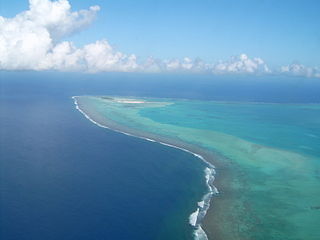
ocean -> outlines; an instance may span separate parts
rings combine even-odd
[[[2,239],[168,239],[194,239],[194,228],[189,221],[190,214],[195,211],[204,194],[208,191],[205,179],[206,164],[197,157],[184,151],[98,127],[83,117],[75,107],[71,97],[77,95],[108,95],[182,99],[248,102],[314,103],[320,102],[319,90],[320,83],[311,79],[279,79],[275,77],[267,79],[225,77],[170,75],[126,74],[104,74],[92,75],[64,73],[1,72],[0,111],[0,136],[1,202],[0,235]],[[313,113],[309,115],[289,115],[281,111],[267,109],[251,120],[254,124],[250,127],[233,126],[223,132],[263,145],[266,145],[318,157],[318,112],[305,110],[304,114]],[[266,131],[260,123],[266,117],[278,123],[279,114],[285,114],[285,121],[296,126],[291,134],[285,137],[286,129],[280,129],[282,138],[276,138],[270,143],[270,136],[278,133]],[[305,118],[313,119],[302,138],[295,138],[295,133],[306,129],[300,126]],[[217,131],[223,127],[222,120],[211,118],[215,120],[209,124]],[[153,112],[153,117],[164,122],[174,119],[163,116],[161,112]],[[228,118],[228,113],[224,111],[223,118],[234,122],[249,121],[245,118],[235,119]],[[193,111],[213,112],[214,109],[201,109],[202,104],[195,107]],[[170,115],[170,111],[174,112],[177,105],[170,105],[165,113]],[[305,205],[309,210],[317,213],[316,206]],[[245,115],[242,111],[235,107],[231,112]],[[188,127],[188,121],[177,121],[184,127]],[[142,114],[151,118],[150,112],[146,111]],[[206,122],[198,127],[206,130]],[[214,111],[223,111],[216,107]],[[219,189],[223,195],[224,189]]]

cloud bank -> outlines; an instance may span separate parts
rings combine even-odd
[[[0,17],[0,69],[11,70],[19,70],[23,69],[34,70],[47,70],[52,69],[66,71],[87,71],[91,72],[104,71],[123,71],[134,70],[136,67],[136,59],[134,55],[128,56],[122,53],[116,51],[109,45],[107,41],[98,41],[80,48],[75,47],[72,42],[62,41],[63,38],[79,31],[91,24],[100,8],[97,6],[92,6],[87,10],[83,10],[76,12],[72,12],[70,4],[67,0],[62,0],[53,2],[48,0],[29,0],[29,10],[21,13],[12,18],[8,18]]]
[[[143,61],[139,59],[133,54],[125,54],[115,49],[109,44],[107,40],[99,40],[95,42],[84,46],[80,48],[75,46],[72,42],[62,40],[66,37],[77,33],[90,25],[94,20],[100,8],[99,6],[91,6],[88,10],[72,11],[70,3],[66,0],[53,1],[47,0],[29,0],[29,10],[23,12],[12,18],[5,18],[0,15],[0,70],[50,70],[67,71],[98,72],[108,71],[129,72],[182,72],[224,74],[264,74],[277,73],[313,77],[320,77],[320,68],[311,68],[298,64],[293,64],[282,67],[277,71],[271,71],[265,62],[260,58],[250,58],[245,54],[233,57],[227,60],[220,61],[215,63],[206,63],[199,59],[193,59],[189,58],[164,60],[152,58],[151,57]]]
[[[294,63],[286,66],[282,66],[280,72],[297,76],[315,77],[320,78],[320,67],[307,67],[301,64]]]

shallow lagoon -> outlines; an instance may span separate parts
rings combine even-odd
[[[320,235],[318,228],[320,220],[319,148],[320,143],[319,124],[320,119],[319,105],[315,104],[296,105],[292,104],[222,103],[223,102],[141,98],[128,101],[119,101],[119,98],[84,97],[76,97],[80,108],[94,121],[104,126],[138,136],[145,137],[172,144],[202,155],[218,168],[215,184],[221,193],[213,198],[212,205],[208,214],[202,223],[209,237],[219,239],[318,239]]]
[[[145,74],[82,74],[49,72],[0,72],[0,122],[1,216],[0,233],[1,239],[71,239],[103,238],[108,239],[192,239],[192,226],[188,223],[190,214],[197,209],[197,203],[207,189],[204,183],[204,164],[190,154],[171,148],[97,127],[86,119],[74,108],[72,95],[100,95],[141,96],[203,100],[230,101],[276,102],[289,103],[307,103],[320,102],[319,94],[320,84],[317,79],[246,76],[225,77],[220,76]],[[220,193],[214,200],[203,224],[208,234],[217,238],[217,233],[226,231],[212,228],[212,222],[221,222],[232,198],[226,186],[222,191],[221,185],[230,186],[229,176],[233,173],[227,164],[230,159],[225,158],[225,166],[215,163],[217,170],[215,184],[219,187]],[[233,132],[233,135],[252,142],[258,142],[256,138],[252,139]],[[318,149],[319,141],[311,133],[310,140],[314,137],[313,150]],[[301,124],[305,125],[305,120],[313,118],[301,116]],[[309,130],[315,134],[319,124]],[[166,110],[175,109],[176,105],[168,105]],[[189,146],[184,142],[185,146],[196,151],[195,145]],[[287,146],[294,146],[293,152],[297,150],[289,139]],[[314,121],[320,118],[315,113]],[[312,239],[311,235],[301,239]],[[274,227],[280,227],[276,221]],[[231,161],[229,166],[236,166]],[[219,224],[220,228],[227,225]],[[249,133],[247,128],[243,133]],[[309,210],[309,203],[305,209]]]

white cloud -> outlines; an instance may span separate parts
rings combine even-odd
[[[22,13],[16,16],[14,20],[22,25],[26,25],[26,22],[29,22],[38,27],[44,27],[49,33],[52,38],[56,40],[82,29],[90,24],[95,18],[96,12],[100,10],[100,6],[92,6],[87,10],[81,10],[77,12],[71,12],[71,6],[67,0],[61,0],[53,2],[48,0],[29,0],[29,10]]]
[[[283,73],[291,75],[300,76],[313,77],[320,78],[320,67],[308,67],[301,64],[294,63],[286,66],[282,66],[280,70],[281,73]]]
[[[113,49],[106,40],[100,41],[87,45],[82,48],[76,48],[72,42],[61,42],[61,39],[82,29],[90,24],[95,18],[97,12],[100,8],[97,6],[90,7],[89,10],[81,10],[77,12],[72,12],[70,4],[67,0],[54,1],[44,0],[29,0],[29,10],[21,13],[12,18],[5,18],[0,16],[0,69],[13,70],[27,69],[36,70],[44,70],[53,69],[67,71],[87,71],[91,72],[104,71],[134,71],[137,67],[135,55],[126,55]]]
[[[144,61],[138,60],[134,54],[128,55],[115,50],[106,40],[100,40],[79,48],[69,41],[64,41],[64,38],[77,32],[80,31],[91,24],[100,8],[99,6],[91,6],[88,10],[72,11],[70,4],[67,0],[52,1],[48,0],[29,0],[29,10],[23,12],[12,18],[5,18],[0,15],[0,70],[48,70],[93,72],[112,71],[130,72],[134,71],[145,72],[182,72],[224,74],[262,74],[271,73],[271,71],[265,62],[260,58],[249,58],[245,53],[225,61],[220,61],[216,63],[206,63],[199,59],[192,59],[188,57],[181,59],[162,60],[150,57]],[[291,65],[282,67],[280,72],[312,77],[320,77],[320,68],[310,68],[297,64]]]
[[[175,72],[207,72],[208,70],[209,65],[204,63],[202,60],[198,59],[196,59],[194,60],[188,57],[184,57],[182,60],[176,59],[167,60],[163,61],[162,70],[162,71]]]
[[[214,64],[212,69],[213,73],[221,74],[222,73],[269,73],[271,72],[269,68],[264,62],[261,58],[250,58],[245,54],[241,54],[240,56],[234,57],[227,61],[220,61],[219,63],[215,64]]]
[[[261,58],[249,58],[246,54],[242,54],[225,61],[220,61],[216,63],[212,64],[206,63],[199,59],[194,60],[190,58],[186,57],[181,60],[177,59],[167,60],[162,61],[160,60],[155,60],[152,58],[147,61],[149,63],[147,68],[143,68],[146,70],[150,69],[150,65],[155,71],[178,72],[201,72],[217,74],[237,74],[241,73],[246,74],[271,73],[271,71]]]

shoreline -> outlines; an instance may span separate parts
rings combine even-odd
[[[199,159],[207,165],[204,171],[204,176],[208,190],[204,195],[201,200],[198,204],[197,210],[193,212],[189,215],[189,224],[195,228],[193,233],[196,240],[207,240],[212,238],[212,234],[209,235],[206,228],[203,223],[207,223],[205,225],[207,225],[208,221],[205,221],[205,218],[212,208],[211,204],[211,200],[215,195],[219,194],[217,187],[212,183],[215,181],[216,169],[212,162],[213,162],[213,159],[208,160],[199,153],[197,153],[202,151],[195,152],[184,147],[191,145],[187,143],[181,143],[181,147],[178,143],[173,144],[168,141],[164,141],[159,135],[158,139],[154,139],[148,136],[148,137],[144,136],[140,134],[135,134],[129,133],[119,129],[104,125],[92,119],[79,105],[78,99],[76,98],[80,96],[73,96],[71,98],[73,99],[77,110],[82,114],[90,121],[99,127],[108,129],[129,136],[138,138],[170,147],[178,149],[191,154]],[[207,155],[206,153],[202,155]],[[210,237],[208,239],[208,234]]]

